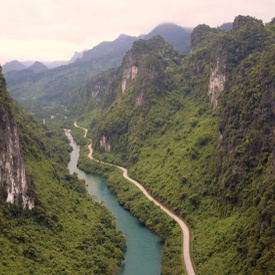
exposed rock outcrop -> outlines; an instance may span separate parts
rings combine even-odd
[[[95,85],[94,88],[91,93],[93,99],[97,99],[96,98],[100,92],[101,90],[101,85],[99,84],[97,85]]]
[[[225,72],[226,66],[226,62],[225,57],[221,54],[217,53],[215,59],[212,66],[211,67],[210,79],[209,80],[208,94],[210,98],[211,103],[214,109],[217,107],[218,103],[218,98],[224,89],[224,85],[226,80],[226,76]]]
[[[28,184],[26,176],[25,167],[25,163],[23,158],[21,154],[18,131],[17,130],[16,124],[12,115],[12,104],[11,100],[7,94],[5,87],[5,82],[0,74],[0,99],[1,97],[0,106],[0,186],[4,192],[6,198],[6,202],[13,203],[22,203],[24,207],[31,209],[34,207],[34,201],[28,194]]]
[[[126,61],[122,75],[122,80],[121,89],[122,93],[125,93],[125,91],[129,83],[136,78],[138,71],[138,67],[134,64],[134,60],[130,53],[127,59],[126,57]]]
[[[100,143],[100,148],[103,148],[106,152],[110,152],[111,148],[111,146],[109,142],[108,141],[108,140],[106,136],[102,136],[100,139],[99,145]]]
[[[144,95],[142,91],[137,97],[135,101],[135,106],[141,106],[143,102],[143,99]]]

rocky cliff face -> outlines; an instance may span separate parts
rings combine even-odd
[[[217,50],[215,55],[215,59],[211,67],[210,79],[209,80],[208,94],[212,105],[214,109],[217,107],[218,103],[218,98],[223,91],[224,90],[224,86],[226,79],[225,71],[226,67],[226,57],[219,53],[219,50]]]
[[[11,100],[8,95],[5,88],[5,82],[1,73],[0,78],[0,147],[0,186],[4,192],[6,202],[13,203],[22,203],[24,207],[28,207],[31,210],[34,206],[34,200],[28,196],[28,185],[26,177],[25,166],[24,160],[21,154],[20,150],[20,146],[18,133],[16,125],[12,113],[12,104]]]
[[[109,142],[108,143],[108,138],[106,136],[102,136],[100,139],[99,145],[100,143],[100,148],[103,148],[106,152],[110,152],[111,150],[111,146]]]
[[[136,77],[138,70],[137,65],[136,67],[134,59],[131,53],[128,53],[128,54],[125,59],[122,77],[122,81],[121,88],[122,93],[125,93],[125,91],[129,83],[136,78]]]

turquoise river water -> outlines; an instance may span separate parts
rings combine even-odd
[[[74,142],[73,138],[68,130],[64,131],[70,141],[73,150],[70,155],[70,160],[68,167],[71,173],[77,172],[79,178],[85,180],[88,192],[97,198],[98,202],[102,202],[112,213],[116,220],[118,229],[123,232],[127,239],[127,250],[125,254],[125,259],[121,273],[121,275],[156,275],[160,274],[161,268],[161,243],[159,237],[153,233],[144,226],[126,210],[118,204],[117,200],[114,194],[108,189],[106,179],[86,173],[77,168],[77,162],[79,155],[79,146]]]

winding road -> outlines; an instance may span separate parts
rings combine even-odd
[[[123,173],[124,178],[125,178],[137,186],[150,201],[154,202],[154,204],[160,207],[162,211],[163,211],[177,222],[180,227],[182,231],[183,236],[182,241],[182,248],[183,246],[182,252],[183,262],[185,266],[186,273],[189,275],[196,275],[191,258],[190,249],[191,240],[190,235],[191,235],[190,230],[186,223],[163,205],[153,198],[141,184],[128,176],[128,171],[126,168],[97,160],[97,159],[93,158],[93,153],[92,144],[89,144],[88,149],[89,147],[89,152],[88,157],[92,160],[116,167],[122,171]],[[76,127],[84,130],[85,134],[84,135],[85,138],[87,135],[88,130],[85,128],[78,126],[76,122],[74,124],[75,128]]]

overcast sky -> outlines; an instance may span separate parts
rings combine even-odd
[[[137,35],[147,33],[160,23],[171,22],[184,27],[193,27],[202,23],[215,27],[225,22],[232,22],[237,15],[249,15],[269,23],[275,15],[275,0],[147,0],[22,0],[0,0],[1,13],[0,20],[0,64],[16,59],[20,61],[33,60],[46,61],[69,60],[75,51],[80,51],[91,48],[101,42],[114,40],[121,33],[132,35]]]

